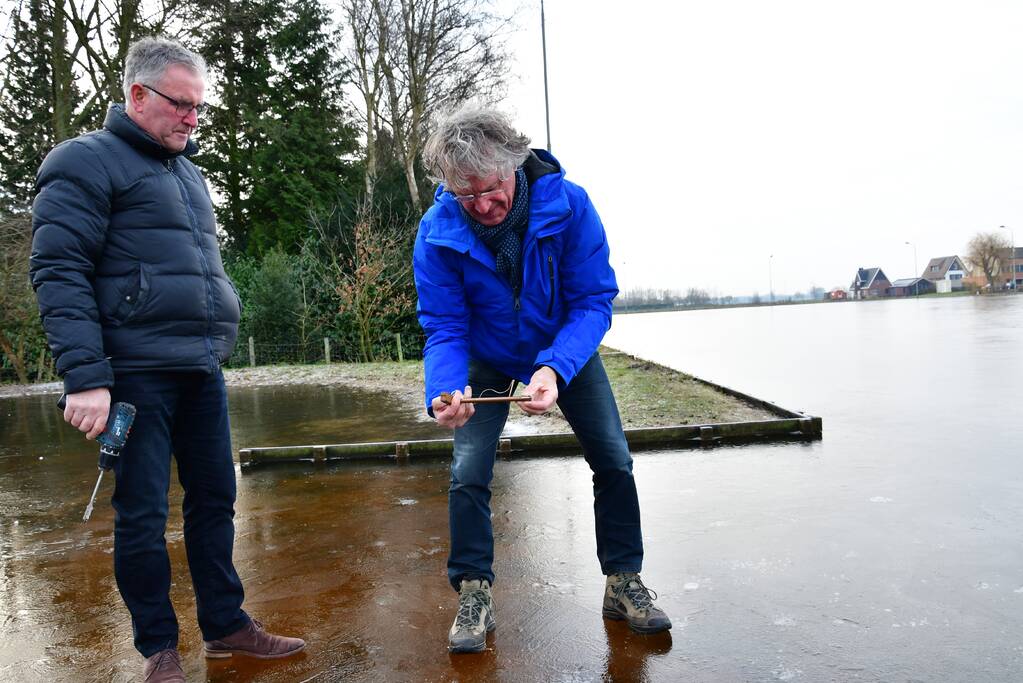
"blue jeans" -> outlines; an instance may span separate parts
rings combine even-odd
[[[125,446],[114,465],[116,480],[112,503],[115,510],[114,565],[117,586],[131,615],[136,649],[145,657],[178,644],[178,624],[169,596],[171,573],[165,537],[172,452],[177,462],[178,478],[183,488],[184,541],[196,600],[198,621],[204,640],[215,640],[241,629],[250,619],[241,608],[244,595],[242,585],[233,565],[235,474],[230,437],[226,390],[220,370],[216,374],[161,372],[117,373],[111,399],[135,404],[137,414]]]
[[[558,404],[581,444],[584,456],[593,473],[594,503],[597,555],[603,574],[641,570],[643,551],[638,497],[632,470],[632,461],[612,391],[599,355],[595,353],[568,386],[558,381],[559,396]],[[490,512],[490,486],[498,441],[508,415],[509,405],[505,404],[477,404],[475,414],[463,427],[455,430],[449,501],[449,519],[451,539],[448,573],[450,584],[458,591],[462,579],[484,578],[493,583],[493,533]],[[505,394],[512,380],[484,364],[472,361],[469,368],[469,382],[476,397],[487,388]]]

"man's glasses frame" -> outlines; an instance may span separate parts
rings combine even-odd
[[[202,116],[209,109],[209,105],[206,103],[193,104],[182,102],[168,96],[154,88],[144,84],[140,84],[145,88],[162,97],[175,106],[177,114],[182,117],[188,116],[192,110],[195,110],[197,118]]]
[[[476,194],[459,195],[449,191],[448,193],[457,201],[463,205],[468,205],[480,199],[494,196],[504,191],[502,187],[497,187],[497,188]],[[498,179],[499,184],[504,184],[508,179],[510,176]]]

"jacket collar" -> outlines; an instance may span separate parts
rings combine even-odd
[[[524,245],[535,239],[549,236],[562,231],[566,227],[563,219],[569,216],[571,212],[564,186],[565,171],[560,164],[550,153],[543,150],[532,150],[531,157],[523,164],[530,182],[529,226],[524,239]],[[470,252],[472,256],[484,262],[494,260],[490,252],[470,228],[458,203],[440,184],[435,193],[435,203],[427,213],[431,228],[426,241],[462,252]]]
[[[111,104],[108,110],[103,127],[123,140],[140,152],[161,160],[171,159],[182,155],[188,157],[198,152],[198,148],[195,142],[190,138],[183,150],[174,152],[164,147],[146,132],[128,116],[122,104]]]

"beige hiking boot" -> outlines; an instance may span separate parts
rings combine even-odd
[[[626,620],[633,631],[642,634],[652,634],[671,629],[671,621],[663,611],[654,605],[656,594],[644,585],[638,573],[628,572],[609,575],[607,579],[602,611],[604,617],[615,620]]]
[[[449,651],[453,653],[470,653],[483,651],[486,647],[486,637],[488,632],[493,631],[496,625],[494,617],[494,607],[490,584],[486,579],[461,580],[458,612],[449,633]]]

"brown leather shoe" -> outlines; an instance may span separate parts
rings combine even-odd
[[[302,639],[274,635],[266,632],[261,622],[252,619],[245,627],[230,635],[218,640],[204,642],[205,657],[210,658],[227,658],[237,654],[262,659],[273,659],[287,657],[299,652],[306,646]]]
[[[165,649],[145,659],[144,679],[145,683],[185,683],[185,677],[181,664],[179,654],[176,649]]]

